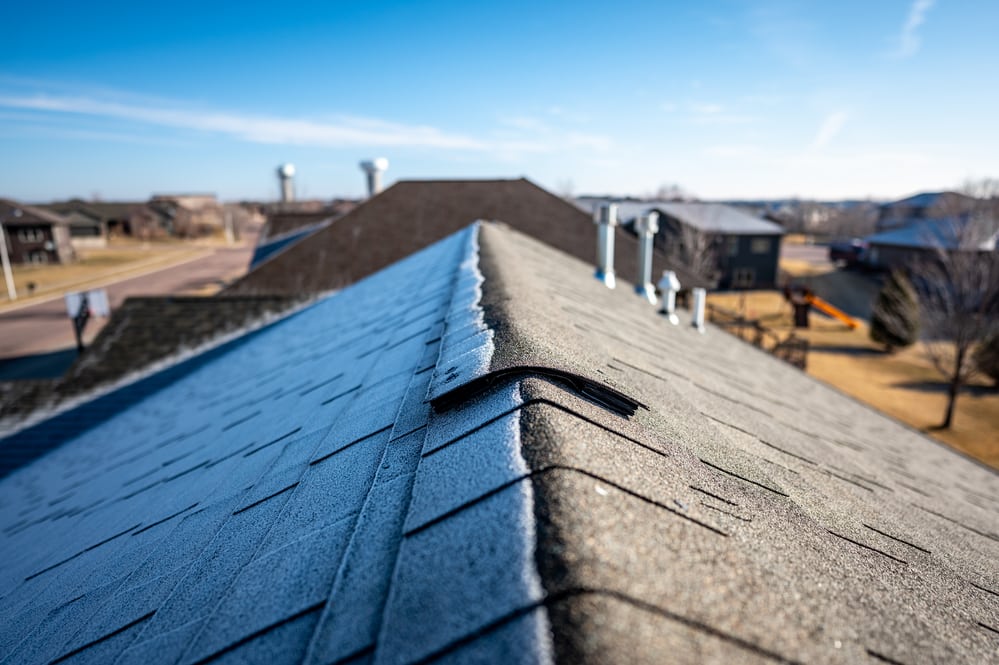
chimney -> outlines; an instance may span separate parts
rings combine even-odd
[[[658,231],[658,211],[647,211],[636,220],[635,229],[639,237],[638,258],[638,272],[635,289],[638,294],[642,296],[651,304],[655,305],[657,300],[654,286],[651,282],[652,272],[652,263],[653,241],[655,235]]]
[[[705,317],[706,291],[704,288],[693,288],[694,302],[694,312],[692,324],[701,334],[705,329],[705,325],[704,321]]]
[[[389,166],[389,161],[385,158],[378,158],[373,160],[365,160],[360,163],[360,168],[367,174],[367,180],[368,194],[369,198],[379,193],[382,189],[381,182],[381,175]]]
[[[612,203],[602,203],[598,209],[594,220],[597,225],[597,241],[598,241],[596,278],[603,282],[609,288],[615,288],[616,283],[613,265],[614,253],[614,227],[618,224],[617,213],[617,205]]]
[[[664,271],[661,279],[658,285],[663,295],[663,304],[661,313],[664,314],[673,325],[677,325],[679,320],[675,312],[676,306],[676,296],[681,287],[681,285],[674,271]]]
[[[279,179],[281,191],[281,203],[287,203],[294,201],[294,184],[295,166],[290,163],[286,163],[277,168],[277,172]]]

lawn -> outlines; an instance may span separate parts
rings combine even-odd
[[[129,244],[121,246],[78,250],[78,260],[68,264],[14,265],[12,269],[19,302],[26,301],[34,296],[39,297],[85,287],[106,278],[168,266],[205,253],[205,249],[189,245],[171,244]],[[0,305],[8,303],[7,291],[4,286],[0,291]]]
[[[965,388],[958,398],[953,427],[949,430],[933,429],[943,418],[946,405],[946,384],[927,359],[921,344],[887,355],[879,346],[870,341],[867,327],[862,321],[855,331],[812,310],[810,329],[795,331],[810,341],[807,372],[837,389],[994,467],[999,469],[999,391],[980,378]],[[744,294],[721,293],[709,295],[709,303],[740,312],[785,336],[792,331],[791,310],[777,291],[757,291]]]

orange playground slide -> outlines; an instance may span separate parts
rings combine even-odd
[[[835,307],[826,301],[810,293],[806,298],[811,305],[829,316],[841,321],[851,329],[855,329],[859,325],[857,321],[839,309]]]

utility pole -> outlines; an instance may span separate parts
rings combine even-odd
[[[0,261],[2,261],[2,266],[6,283],[9,299],[12,301],[17,299],[17,295],[9,257],[7,249],[6,236],[2,222],[0,222]],[[14,216],[20,216],[20,210],[14,210]]]

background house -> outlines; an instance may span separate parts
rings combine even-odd
[[[949,218],[945,219],[924,219],[912,221],[905,226],[868,236],[865,240],[868,246],[863,262],[871,268],[883,270],[915,270],[921,262],[934,261],[939,251],[956,252],[996,252],[999,227],[995,220],[987,219]]]
[[[754,217],[728,205],[712,203],[674,202],[647,201],[643,202],[625,202],[618,205],[621,220],[628,224],[647,210],[654,210],[660,213],[659,229],[655,239],[656,246],[669,256],[678,256],[685,263],[704,276],[713,271],[713,283],[720,289],[752,289],[773,288],[777,285],[780,244],[784,229],[776,223]]]
[[[72,248],[69,223],[64,217],[38,207],[23,205],[17,202],[0,199],[0,223],[3,227],[8,254],[11,262],[28,264],[61,263],[71,261],[75,256]]]
[[[892,202],[881,204],[878,209],[878,215],[875,230],[881,232],[910,225],[916,221],[938,219],[961,216],[971,211],[976,206],[976,199],[961,193],[950,191],[942,192],[924,192]]]
[[[167,234],[187,237],[210,234],[225,228],[225,212],[223,207],[217,200],[214,194],[159,194],[152,197],[147,206],[161,217],[163,226]]]

